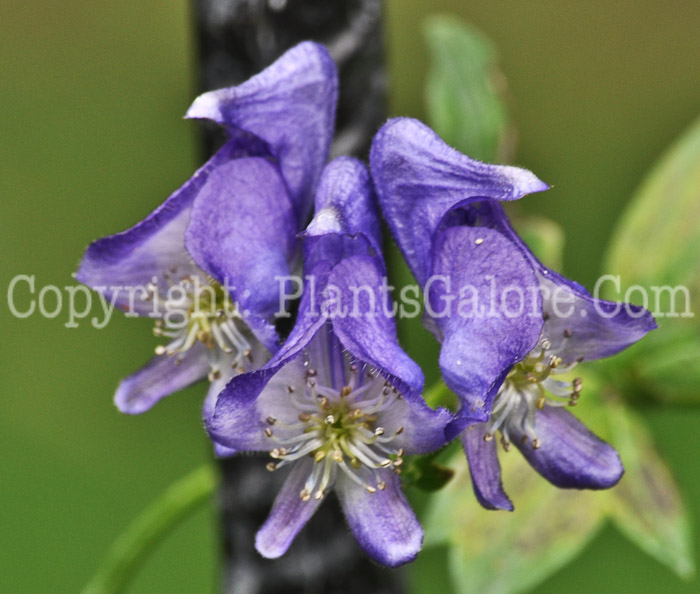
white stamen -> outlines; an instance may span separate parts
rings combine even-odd
[[[548,352],[552,345],[549,340],[543,339],[538,347],[512,368],[494,400],[486,435],[492,436],[500,430],[504,449],[509,449],[511,441],[508,431],[517,427],[525,439],[529,439],[536,449],[540,447],[541,443],[536,434],[536,411],[546,406],[572,406],[576,404],[581,391],[581,379],[577,378],[569,382],[554,379],[550,376],[569,372],[577,365],[576,361],[563,366],[560,354]]]
[[[207,279],[202,275],[186,275],[174,282],[170,274],[166,272],[162,276],[165,281],[162,285],[150,282],[148,289],[152,297],[157,297],[165,312],[179,312],[177,322],[170,320],[167,315],[155,322],[154,334],[171,340],[167,345],[159,345],[156,349],[157,354],[174,356],[177,362],[199,341],[207,346],[207,355],[211,368],[209,376],[212,381],[221,377],[221,369],[233,369],[236,373],[247,370],[252,362],[252,353],[251,346],[244,332],[236,326],[236,320],[243,320],[223,288],[211,279]],[[227,356],[223,361],[222,353]]]
[[[279,418],[290,419],[289,411],[266,410],[274,422],[265,421],[268,431],[273,425],[276,431],[267,437],[271,442],[289,448],[271,448],[271,455],[276,459],[275,468],[308,455],[313,456],[314,464],[305,482],[302,500],[322,499],[335,482],[337,466],[355,482],[371,493],[387,487],[381,473],[391,470],[398,473],[404,452],[391,444],[403,430],[403,426],[391,432],[380,422],[385,412],[397,406],[405,406],[398,391],[379,374],[363,365],[350,360],[349,356],[333,345],[331,336],[323,347],[329,347],[327,353],[321,355],[319,360],[310,361],[308,352],[304,356],[303,389],[291,389],[284,395],[286,407],[294,406],[299,423],[285,424]],[[363,469],[370,471],[375,479],[369,482],[362,475]],[[312,364],[321,365],[317,372]],[[388,412],[389,418],[395,417],[394,413]],[[281,437],[277,435],[278,429],[283,432]],[[334,381],[333,385],[327,385],[326,381]]]

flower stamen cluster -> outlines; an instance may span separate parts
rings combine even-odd
[[[271,415],[266,420],[265,436],[279,445],[271,450],[270,455],[276,461],[268,463],[267,468],[272,471],[305,456],[313,457],[315,463],[299,497],[305,501],[322,499],[333,484],[338,469],[371,494],[387,488],[379,473],[380,469],[390,469],[400,475],[404,451],[391,445],[392,441],[404,431],[402,425],[389,434],[378,422],[380,415],[390,413],[402,398],[397,389],[374,371],[362,369],[355,363],[347,365],[347,382],[339,388],[333,385],[325,385],[319,382],[319,374],[307,358],[304,363],[306,368],[304,390],[298,390],[292,386],[287,386],[289,401],[298,412],[297,423],[288,424]],[[277,436],[276,428],[281,428],[288,437]]]
[[[576,406],[582,390],[582,378],[577,377],[570,381],[554,380],[553,375],[565,374],[573,370],[579,362],[563,366],[561,357],[551,352],[551,342],[544,337],[536,349],[531,352],[511,369],[494,400],[488,430],[484,435],[485,442],[492,440],[496,431],[500,431],[502,448],[508,452],[512,446],[508,426],[515,423],[522,434],[523,444],[529,440],[534,449],[539,449],[542,444],[536,433],[535,420],[535,412],[547,406]],[[565,330],[564,336],[567,340],[573,335],[570,330]]]
[[[209,276],[204,281],[199,276],[185,275],[175,284],[170,273],[163,273],[163,283],[156,277],[147,286],[147,293],[143,300],[154,301],[159,300],[166,314],[155,322],[154,335],[171,339],[166,345],[159,345],[154,349],[157,355],[174,356],[176,364],[180,363],[186,352],[199,342],[205,345],[211,369],[208,379],[212,381],[221,377],[222,353],[226,355],[226,364],[239,373],[246,372],[246,364],[252,362],[252,349],[244,331],[244,322],[235,304],[221,285]]]

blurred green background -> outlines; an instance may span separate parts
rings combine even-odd
[[[65,311],[54,319],[10,317],[6,289],[15,274],[36,275],[37,290],[47,284],[68,285],[84,248],[94,238],[127,228],[148,213],[187,178],[197,164],[196,124],[180,120],[195,94],[190,6],[183,1],[96,3],[85,0],[33,3],[10,0],[0,6],[0,122],[1,276],[0,471],[0,592],[76,592],[88,579],[107,547],[129,521],[170,483],[209,458],[210,450],[200,425],[201,386],[166,400],[145,416],[130,418],[117,413],[110,398],[119,379],[141,365],[153,350],[149,322],[116,316],[106,328],[98,331],[85,322],[77,329],[67,328]],[[608,237],[618,215],[650,164],[700,113],[700,4],[695,0],[590,2],[391,0],[387,3],[387,46],[391,73],[393,114],[422,117],[427,51],[420,34],[422,18],[435,11],[456,13],[486,32],[498,46],[518,129],[517,160],[555,188],[527,200],[524,209],[559,221],[566,231],[566,273],[592,288]],[[537,590],[541,593],[697,592],[700,582],[683,583],[608,527],[575,563],[556,574]],[[176,529],[138,575],[130,592],[214,592],[218,583],[216,527],[212,509],[204,509]],[[678,408],[645,410],[659,445],[673,469],[695,517],[700,519],[700,460],[695,451],[700,411]],[[23,284],[17,294],[17,307],[27,307],[29,296]]]

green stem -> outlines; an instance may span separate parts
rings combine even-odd
[[[123,591],[128,582],[151,549],[181,520],[188,514],[210,498],[218,483],[217,471],[213,465],[208,464],[197,469],[171,485],[162,495],[142,512],[116,540],[95,574],[81,594],[117,594]]]

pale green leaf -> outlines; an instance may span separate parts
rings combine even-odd
[[[644,181],[621,218],[608,251],[606,272],[621,279],[618,287],[612,279],[602,285],[604,297],[618,301],[629,301],[645,307],[653,313],[660,328],[621,356],[611,360],[610,365],[620,367],[632,382],[627,388],[617,385],[634,398],[644,393],[668,402],[700,403],[700,391],[697,387],[700,376],[700,317],[697,310],[700,300],[700,119],[665,154]]]
[[[684,333],[679,331],[666,333],[662,330],[647,338],[645,348],[640,348],[631,364],[634,370],[634,383],[638,391],[641,387],[653,397],[668,403],[679,404],[696,404],[700,402],[700,338],[694,330]]]
[[[694,561],[690,523],[685,505],[668,467],[656,450],[651,437],[642,419],[621,403],[613,402],[606,405],[613,434],[612,442],[619,452],[625,468],[625,474],[620,482],[611,492],[610,502],[612,519],[624,534],[645,551],[669,567],[682,577],[691,577],[694,573]]]
[[[683,284],[697,288],[700,280],[700,119],[670,148],[644,181],[622,216],[613,236],[608,252],[606,272],[622,275],[624,285]]]
[[[457,469],[454,479],[431,499],[425,523],[427,545],[449,545],[449,564],[455,590],[458,594],[508,594],[528,591],[575,557],[596,533],[604,517],[606,493],[556,489],[534,472],[516,451],[501,455],[504,485],[515,506],[515,512],[491,511],[481,508],[473,495],[470,477],[463,454],[454,457],[454,465]]]
[[[473,158],[488,161],[506,161],[509,139],[508,113],[501,95],[505,86],[504,78],[497,69],[497,56],[493,45],[484,35],[473,27],[453,18],[445,16],[436,16],[427,20],[425,29],[431,60],[426,89],[427,104],[430,124],[447,143]]]

